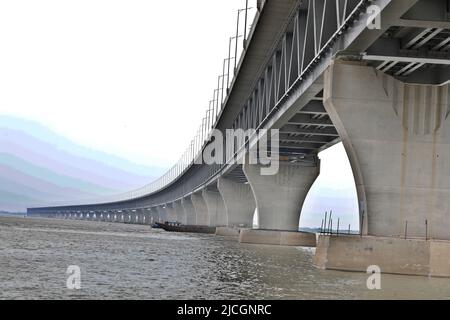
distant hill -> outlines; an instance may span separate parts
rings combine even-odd
[[[163,174],[166,169],[139,165],[116,156],[83,147],[49,130],[38,123],[9,116],[0,116],[0,210],[12,212],[23,212],[27,207],[67,201],[90,199],[120,193],[141,187]]]

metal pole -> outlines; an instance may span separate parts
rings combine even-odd
[[[340,220],[340,218],[338,218],[337,225],[337,235],[339,235]]]
[[[349,223],[348,234],[349,236],[351,233],[351,226]]]
[[[248,9],[249,9],[248,6],[248,0],[246,0],[245,17],[245,25],[244,34],[243,45],[245,49],[246,46],[246,41],[247,25]]]
[[[228,64],[227,81],[227,95],[230,85],[230,72],[231,56],[231,45],[233,38],[234,37],[230,37],[229,41],[229,45],[228,60]]]
[[[330,211],[329,222],[329,232],[332,236],[332,211]]]
[[[237,24],[236,37],[235,54],[235,62],[234,71],[234,75],[236,75],[237,61],[237,53],[238,43],[239,27],[239,19],[241,10],[238,10],[237,19]]]
[[[328,212],[326,210],[325,214],[324,225],[324,231],[326,231],[327,227],[327,216]]]
[[[428,220],[425,220],[426,230],[426,242],[428,239]]]

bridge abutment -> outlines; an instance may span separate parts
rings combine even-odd
[[[445,275],[450,276],[450,259],[439,259],[439,252],[447,252],[448,245],[446,241],[450,240],[450,147],[450,125],[448,117],[449,103],[449,85],[406,84],[369,66],[334,62],[325,73],[324,105],[339,133],[349,158],[354,174],[360,208],[360,218],[363,238],[322,237],[317,263],[320,267],[364,271],[370,265],[377,264],[386,272],[424,274],[423,267],[429,262],[439,260],[438,268],[447,270]],[[416,271],[404,269],[406,265],[419,266]],[[439,245],[429,239],[440,240]],[[395,259],[382,259],[383,255]],[[341,251],[346,254],[336,254]]]
[[[256,202],[259,220],[259,228],[256,230],[243,230],[240,235],[240,241],[244,243],[253,243],[277,245],[310,246],[316,246],[316,238],[315,234],[299,232],[299,223],[301,210],[305,199],[311,187],[320,173],[320,161],[314,156],[312,159],[299,163],[280,162],[278,173],[271,175],[262,175],[261,171],[264,167],[260,165],[245,164],[243,168],[246,176],[251,186]]]

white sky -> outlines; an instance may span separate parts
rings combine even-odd
[[[222,71],[223,60],[228,54],[228,39],[235,34],[236,10],[246,4],[244,0],[151,1],[145,0],[13,0],[0,0],[0,114],[14,115],[37,121],[80,144],[121,156],[141,164],[170,166],[176,162],[194,135],[217,85],[217,77]]]

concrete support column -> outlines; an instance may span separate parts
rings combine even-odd
[[[129,223],[132,224],[137,224],[138,218],[138,214],[137,210],[133,209],[134,210],[128,210],[129,216]]]
[[[161,222],[163,223],[167,221],[167,215],[166,210],[163,206],[159,206],[157,207],[156,208],[156,209],[159,215],[159,222]]]
[[[172,204],[177,215],[177,221],[182,224],[187,224],[186,217],[187,217],[183,208],[182,203],[181,201],[177,201]]]
[[[193,204],[196,214],[196,225],[207,226],[209,225],[209,220],[208,209],[205,201],[201,193],[191,194],[192,205]]]
[[[251,186],[256,202],[259,219],[259,229],[291,231],[298,231],[300,215],[303,203],[309,191],[319,174],[320,170],[320,164],[318,158],[313,160],[299,164],[295,164],[287,162],[280,162],[277,174],[273,175],[261,175],[261,171],[262,166],[245,164],[243,168],[245,174]]]
[[[187,225],[196,225],[197,221],[196,220],[196,214],[194,206],[192,202],[191,197],[186,197],[181,200],[181,204],[183,208]]]
[[[301,163],[279,162],[279,169],[275,175],[261,175],[263,167],[259,165],[244,164],[243,170],[251,186],[256,201],[259,220],[258,222],[259,230],[245,230],[240,233],[240,242],[279,245],[306,246],[316,246],[316,235],[312,233],[307,233],[299,232],[299,223],[301,210],[305,199],[309,191],[319,174],[320,168],[320,162],[316,156]]]
[[[152,221],[151,213],[150,208],[146,208],[143,210],[144,218],[144,224],[149,225],[151,225]]]
[[[438,86],[432,85],[409,85],[367,66],[334,63],[325,73],[324,104],[341,137],[353,169],[358,192],[361,213],[365,212],[364,223],[364,234],[380,236],[405,236],[406,222],[408,222],[407,237],[425,237],[427,231],[425,221],[428,221],[428,237],[450,240],[450,148],[449,85]]]
[[[144,224],[145,222],[144,210],[142,209],[138,209],[137,212],[138,217],[137,222],[139,224]]]
[[[150,213],[151,211],[151,219],[152,223],[157,222],[161,221],[160,220],[160,216],[159,212],[156,207],[152,207]]]
[[[227,225],[226,209],[222,197],[218,191],[211,191],[204,188],[202,195],[208,209],[209,223],[210,226],[217,226],[222,227]]]
[[[122,210],[121,213],[121,217],[120,222],[128,224],[130,224],[132,220],[131,213],[131,211],[127,210]],[[122,217],[123,215],[123,219]]]
[[[360,218],[364,237],[320,237],[316,255],[316,264],[322,268],[365,271],[368,265],[377,264],[383,272],[450,276],[450,259],[443,259],[450,251],[450,181],[450,120],[448,115],[449,105],[449,85],[406,84],[369,66],[334,62],[326,71],[324,77],[324,105],[342,139],[353,170],[360,207]],[[426,239],[440,240],[435,242]]]
[[[167,220],[171,222],[179,222],[177,213],[175,208],[174,203],[169,203],[165,205],[165,209],[167,216]]]
[[[250,185],[235,182],[229,179],[224,178],[220,178],[218,182],[218,188],[224,202],[227,218],[227,226],[231,228],[235,227],[252,228],[253,224],[253,219],[256,205]]]

